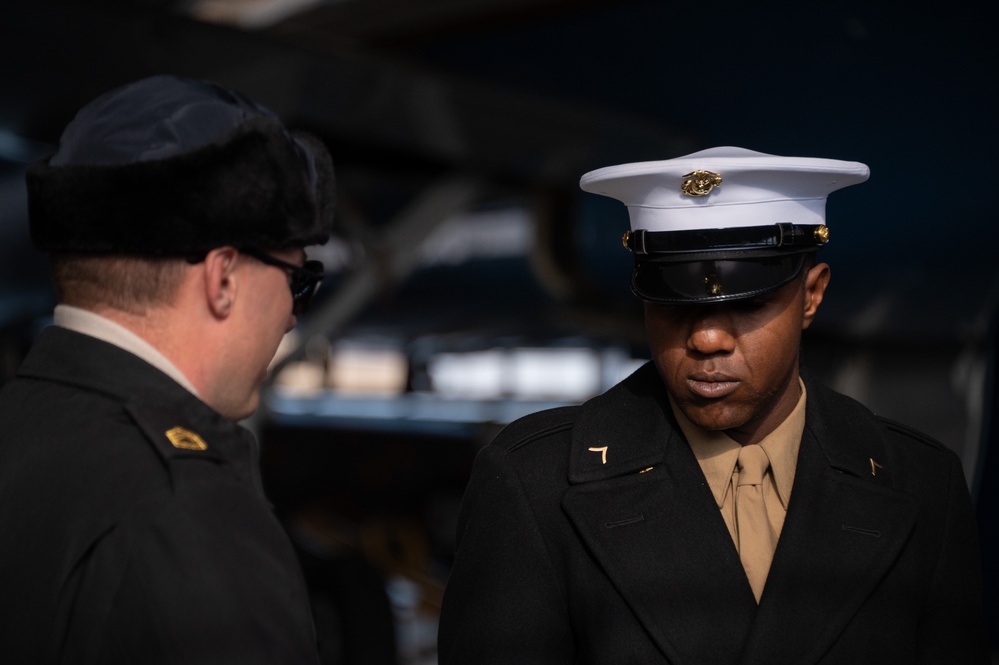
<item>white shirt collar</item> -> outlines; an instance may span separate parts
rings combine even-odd
[[[96,338],[116,346],[142,359],[166,374],[194,395],[198,396],[197,390],[184,374],[169,360],[153,346],[132,331],[113,321],[88,310],[64,304],[55,306],[54,315],[54,323],[61,327]]]

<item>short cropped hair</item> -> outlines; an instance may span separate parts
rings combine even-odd
[[[124,255],[105,255],[53,252],[50,257],[52,277],[59,302],[87,309],[107,307],[138,315],[144,315],[150,306],[167,305],[174,301],[188,263],[183,258]]]
[[[809,270],[816,265],[817,261],[817,251],[810,251],[805,254],[802,271],[806,276]]]

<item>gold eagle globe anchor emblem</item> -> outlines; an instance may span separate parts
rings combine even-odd
[[[720,186],[722,182],[722,177],[720,174],[704,170],[696,170],[682,176],[684,180],[681,186],[683,194],[694,197],[706,196],[716,187]]]

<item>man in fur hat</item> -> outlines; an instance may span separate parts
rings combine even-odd
[[[85,106],[65,129],[56,153],[27,171],[32,242],[49,253],[59,300],[52,326],[42,331],[15,377],[0,394],[0,520],[5,538],[0,551],[0,651],[6,661],[22,663],[317,663],[315,636],[304,582],[290,543],[262,493],[256,441],[237,421],[254,413],[267,368],[283,335],[293,328],[324,275],[320,263],[305,260],[304,246],[326,241],[331,229],[333,179],[329,156],[319,141],[287,131],[273,113],[236,93],[208,83],[160,75],[113,90]]]

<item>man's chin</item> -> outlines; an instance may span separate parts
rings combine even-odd
[[[238,421],[245,420],[253,416],[256,412],[258,408],[259,404],[259,398],[254,398],[252,405],[247,408],[242,412],[240,416],[234,419]]]
[[[679,403],[680,409],[689,421],[703,429],[713,431],[722,431],[734,429],[745,425],[749,418],[744,416],[739,409],[726,404],[720,401],[716,401],[705,404]]]
[[[220,414],[233,421],[242,421],[247,419],[254,415],[258,409],[260,399],[259,392],[253,394],[250,398],[243,403],[238,405],[230,405],[224,410],[219,410]]]

